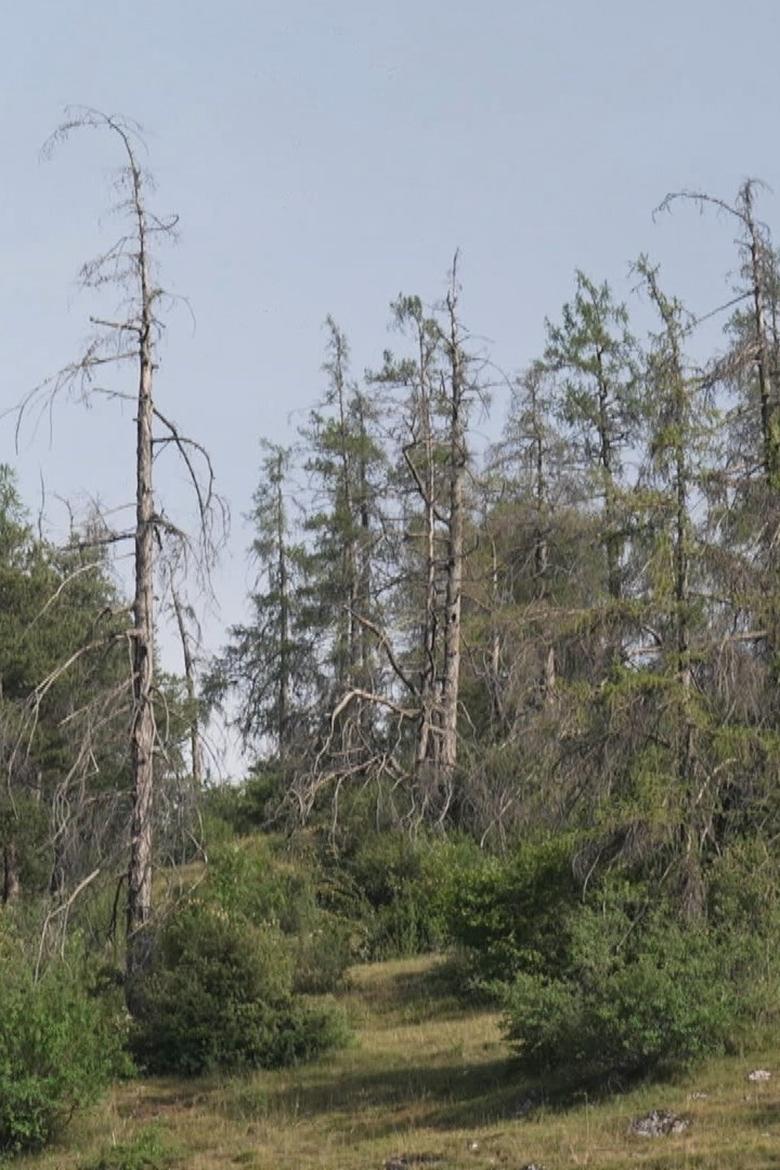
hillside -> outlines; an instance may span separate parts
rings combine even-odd
[[[748,1052],[712,1063],[673,1085],[645,1085],[629,1094],[599,1101],[556,1102],[553,1088],[522,1080],[513,1068],[494,1012],[465,1010],[445,991],[439,959],[425,958],[356,967],[344,999],[358,1036],[353,1046],[318,1063],[295,1069],[226,1080],[145,1080],[118,1085],[105,1104],[73,1125],[64,1144],[38,1157],[16,1160],[17,1170],[167,1170],[177,1166],[205,1170],[234,1166],[267,1170],[359,1170],[427,1166],[450,1170],[486,1170],[490,1167],[520,1168],[532,1163],[550,1170],[584,1166],[614,1170],[637,1166],[767,1170],[780,1166],[780,1100],[777,1082],[751,1083],[746,1078],[751,1068],[777,1066],[777,1049]],[[632,1119],[657,1107],[690,1117],[691,1127],[682,1135],[652,1139],[628,1134]]]

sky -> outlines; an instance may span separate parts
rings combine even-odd
[[[726,299],[735,262],[730,223],[686,209],[658,218],[651,213],[668,191],[695,187],[729,199],[746,177],[760,176],[769,186],[760,208],[768,223],[777,222],[780,163],[778,150],[780,7],[775,0],[555,0],[328,0],[127,0],[1,0],[5,49],[1,86],[0,133],[5,158],[0,196],[0,413],[79,353],[96,303],[78,290],[78,269],[117,234],[110,184],[121,159],[108,138],[85,132],[42,162],[39,148],[72,104],[125,115],[142,123],[156,185],[152,207],[179,215],[179,242],[159,255],[161,283],[179,299],[168,321],[156,387],[158,406],[210,449],[220,491],[232,507],[232,533],[213,580],[219,607],[204,609],[204,653],[219,649],[226,627],[242,618],[253,572],[245,554],[252,535],[245,518],[257,480],[261,438],[289,442],[323,388],[324,318],[331,313],[350,337],[355,373],[378,364],[388,343],[388,305],[401,291],[437,301],[458,247],[464,319],[509,376],[540,354],[546,316],[555,319],[572,294],[575,268],[608,282],[634,308],[630,263],[643,251],[661,263],[665,287],[701,315]],[[16,467],[25,501],[36,514],[43,498],[48,531],[62,531],[69,505],[119,507],[133,498],[133,410],[63,401],[38,427],[25,427],[17,452],[11,415],[0,419],[0,459]],[[180,470],[159,468],[167,512],[184,523],[193,516]],[[487,430],[497,431],[506,405],[499,391]],[[177,666],[174,638],[162,631],[165,664]]]

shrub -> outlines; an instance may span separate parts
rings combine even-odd
[[[583,907],[568,926],[569,951],[562,969],[519,971],[506,993],[506,1032],[516,1047],[522,1065],[534,1071],[556,1069],[577,1080],[614,1075],[622,1077],[668,1072],[685,1066],[707,1053],[722,1051],[735,1028],[741,1010],[737,986],[734,979],[734,956],[726,941],[704,927],[687,927],[674,921],[668,909],[656,912],[649,924],[637,926],[625,911],[608,905],[604,908]]]
[[[365,929],[363,957],[369,959],[385,959],[423,953],[441,948],[447,942],[447,910],[460,875],[482,857],[474,843],[423,836],[411,838],[404,834],[387,832],[374,834],[363,839],[353,855],[344,864],[352,884],[359,895]]]
[[[343,983],[346,970],[354,958],[350,925],[319,905],[317,873],[310,861],[287,862],[274,855],[265,840],[257,838],[240,844],[225,845],[213,852],[203,897],[218,904],[236,920],[242,918],[259,928],[271,926],[283,932],[282,947],[289,953],[293,968],[293,989],[300,992],[319,993],[334,991]]]
[[[330,1010],[314,1011],[292,995],[293,972],[290,955],[277,928],[271,926],[259,927],[234,919],[221,907],[195,901],[181,908],[165,925],[153,941],[150,967],[133,990],[136,1022],[132,1041],[139,1060],[151,1071],[197,1074],[215,1068],[273,1067],[312,1057],[343,1039],[345,1028]]]
[[[0,955],[0,1150],[11,1151],[40,1148],[70,1119],[75,1110],[96,1100],[115,1074],[128,1068],[123,1046],[126,1030],[120,1005],[90,989],[89,974],[75,956],[71,967],[61,960],[50,966],[36,982],[32,967],[17,944],[4,940]]]
[[[296,934],[287,939],[287,943],[293,962],[293,990],[300,993],[319,994],[333,992],[344,985],[347,971],[355,956],[353,947],[354,937],[349,924],[335,915],[322,910],[317,910],[310,922],[302,925]]]
[[[449,939],[464,950],[473,980],[484,986],[497,981],[508,981],[521,971],[532,973],[557,968],[564,962],[568,947],[567,926],[569,909],[578,903],[579,890],[572,874],[573,836],[560,836],[522,845],[508,857],[484,855],[457,869],[457,882],[451,882],[446,907],[446,928]]]

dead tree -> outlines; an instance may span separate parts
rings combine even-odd
[[[445,347],[449,368],[444,388],[448,414],[448,506],[446,519],[447,541],[443,671],[441,689],[442,724],[440,764],[448,789],[452,783],[452,775],[457,763],[461,646],[461,623],[464,556],[465,484],[468,461],[466,434],[470,389],[461,329],[458,314],[457,254],[453,266],[451,287],[446,297],[446,326]]]
[[[311,769],[298,786],[300,807],[305,816],[316,794],[327,783],[337,792],[345,779],[356,775],[389,776],[393,791],[404,791],[409,799],[408,822],[442,824],[450,812],[455,791],[461,705],[462,612],[469,469],[468,434],[471,411],[480,394],[480,376],[460,319],[456,254],[446,299],[429,316],[418,297],[402,297],[393,305],[395,324],[413,343],[413,356],[397,359],[388,350],[382,370],[372,379],[404,394],[397,416],[400,436],[396,476],[400,489],[398,524],[401,532],[392,588],[396,625],[353,612],[363,631],[373,639],[376,658],[388,668],[381,674],[381,689],[370,689],[345,679],[330,716],[330,727]],[[342,728],[348,711],[370,708],[377,713],[380,746],[370,759],[354,763],[343,750]]]
[[[156,242],[174,235],[178,217],[159,217],[147,205],[148,178],[139,160],[145,147],[139,126],[126,119],[91,109],[73,110],[44,146],[46,156],[78,130],[93,129],[108,133],[118,144],[124,160],[117,181],[119,196],[116,209],[128,222],[127,230],[107,250],[81,268],[81,282],[86,289],[103,290],[109,285],[120,290],[122,309],[110,318],[91,316],[94,334],[82,356],[36,389],[21,405],[17,430],[32,405],[49,411],[56,398],[77,390],[85,400],[98,395],[131,402],[135,410],[135,520],[131,528],[118,532],[107,526],[96,542],[106,546],[128,541],[133,547],[132,627],[125,632],[132,662],[129,744],[132,783],[127,880],[127,987],[144,965],[146,928],[152,909],[153,813],[156,756],[160,745],[155,720],[155,678],[156,562],[170,552],[171,562],[186,566],[193,555],[207,572],[226,519],[225,507],[214,492],[212,464],[205,447],[185,435],[155,404],[155,378],[158,368],[157,349],[162,328],[160,312],[167,296],[157,282],[153,253]],[[156,457],[172,448],[181,459],[197,502],[201,527],[197,542],[166,518],[155,493],[154,470]],[[102,384],[105,371],[131,367],[136,379],[135,391]]]

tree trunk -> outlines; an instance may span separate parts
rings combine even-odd
[[[279,626],[278,671],[276,689],[276,726],[277,748],[280,759],[285,757],[290,741],[290,685],[291,674],[290,653],[290,575],[288,559],[284,490],[285,474],[285,452],[281,449],[276,449],[274,457],[276,463],[270,480],[274,487],[273,504],[274,515],[272,522],[275,530],[277,587],[279,600]]]
[[[19,898],[21,890],[21,884],[17,850],[15,841],[11,839],[5,844],[3,859],[3,905],[9,905]]]
[[[437,761],[439,753],[436,725],[436,645],[437,639],[436,600],[436,526],[434,448],[424,341],[421,334],[420,339],[419,395],[418,410],[424,458],[424,477],[416,477],[424,508],[424,593],[422,615],[421,645],[422,657],[419,686],[420,716],[416,748],[416,770]]]
[[[139,385],[137,411],[135,572],[133,666],[133,714],[131,728],[131,757],[133,800],[128,878],[126,974],[129,988],[134,977],[144,966],[146,948],[143,933],[151,914],[152,892],[152,808],[153,804],[155,725],[153,705],[154,657],[154,529],[155,517],[153,487],[153,357],[151,297],[145,248],[145,231],[141,209],[139,188],[136,192],[139,215],[141,303],[141,323],[139,337]]]
[[[457,739],[461,642],[461,621],[464,533],[464,467],[459,453],[457,463],[452,473],[448,542],[448,552],[446,588],[443,675],[442,684],[442,723],[441,768],[445,774],[451,773],[457,762]]]
[[[192,778],[196,791],[201,790],[203,779],[203,761],[193,660],[191,651],[189,635],[186,626],[185,617],[178,594],[174,588],[172,593],[174,609],[181,643],[184,665],[186,690],[191,713],[189,723]]]
[[[442,684],[442,724],[441,769],[447,783],[451,783],[451,776],[457,763],[459,691],[461,648],[461,618],[464,551],[464,494],[467,459],[465,441],[465,375],[456,309],[455,271],[453,269],[453,288],[448,296],[450,377],[449,497],[443,673]]]
[[[549,566],[549,553],[547,532],[548,524],[549,504],[545,458],[545,449],[543,425],[539,410],[537,384],[532,378],[529,384],[531,414],[531,435],[533,446],[534,478],[534,495],[536,506],[536,530],[534,538],[534,569],[536,581],[536,592],[540,601],[547,602],[549,598],[548,570]],[[543,700],[545,705],[551,705],[556,698],[557,684],[557,670],[555,648],[551,643],[546,649],[542,685]]]

